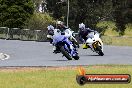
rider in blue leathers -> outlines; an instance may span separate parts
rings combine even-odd
[[[74,37],[73,37],[71,29],[65,26],[62,21],[57,21],[57,25],[56,29],[59,29],[61,31],[61,35],[63,35],[67,38],[73,43],[74,47],[77,47],[75,46],[79,47],[79,45]],[[58,50],[54,49],[54,53],[55,52]]]
[[[77,41],[74,37],[73,35],[73,31],[69,28],[65,26],[63,22],[59,21],[57,23],[57,29],[60,29],[62,34],[64,34],[68,39],[69,37],[69,40],[73,43],[74,47],[79,48],[79,45]]]
[[[67,36],[63,35],[62,34],[60,30],[59,29],[55,29],[54,32],[53,38],[53,42],[52,42],[55,47],[57,43],[62,42],[66,44],[69,49],[71,53],[72,56],[73,48],[72,43],[68,38]],[[54,53],[58,53],[57,49],[59,48],[57,46],[56,49]]]

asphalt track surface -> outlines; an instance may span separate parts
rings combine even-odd
[[[62,57],[62,54],[56,54],[52,53],[53,51],[53,47],[48,43],[50,42],[42,42],[28,41],[10,40],[0,40],[0,53],[5,53],[11,56],[9,57],[11,58],[4,60],[0,60],[0,67],[7,66],[66,66],[83,65],[89,65],[106,64],[125,64],[132,65],[132,47],[122,46],[113,46],[105,45],[104,48],[104,56],[99,56],[94,52],[93,52],[89,49],[83,50],[85,49],[80,48],[79,50],[79,54],[80,58],[79,60],[73,60],[69,61],[64,57]]]

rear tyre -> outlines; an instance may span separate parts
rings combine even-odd
[[[61,53],[69,60],[72,60],[72,58],[67,51],[66,52],[63,46],[61,46],[60,49]]]

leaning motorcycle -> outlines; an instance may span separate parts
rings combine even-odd
[[[104,55],[103,50],[103,43],[99,36],[99,33],[97,32],[92,32],[87,35],[86,46],[91,48],[92,51],[97,53],[101,56],[103,56]]]
[[[56,33],[53,37],[53,42],[55,42],[56,50],[62,53],[64,57],[65,56],[68,60],[72,60],[74,58],[76,60],[80,59],[79,58],[77,50],[73,45],[71,41],[63,35],[57,35],[56,37]]]

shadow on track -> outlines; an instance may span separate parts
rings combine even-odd
[[[49,60],[52,61],[70,61],[68,60]]]
[[[81,56],[100,56],[98,55],[78,55]]]

